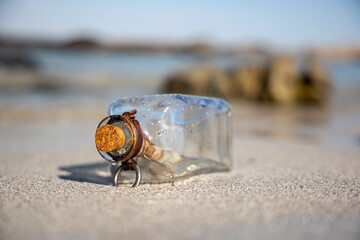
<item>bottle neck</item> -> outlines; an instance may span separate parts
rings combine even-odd
[[[136,110],[134,110],[129,112],[125,112],[121,115],[113,115],[106,118],[102,121],[98,127],[96,132],[95,139],[96,146],[102,156],[107,159],[106,154],[110,157],[109,161],[120,162],[124,162],[137,156],[142,148],[144,140],[144,136],[141,128],[139,122],[135,118]]]

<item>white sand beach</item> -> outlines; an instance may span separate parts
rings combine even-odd
[[[326,109],[287,109],[233,102],[234,143],[233,168],[231,172],[202,175],[172,184],[143,184],[132,190],[128,185],[112,186],[107,164],[97,153],[94,144],[94,133],[97,123],[106,114],[107,108],[105,101],[101,101],[91,107],[62,106],[44,109],[28,108],[16,104],[8,108],[2,107],[0,127],[1,158],[0,173],[0,239],[116,239],[120,238],[131,239],[223,239],[358,239],[360,235],[360,158],[358,118],[359,108],[356,104],[347,105],[335,103]]]

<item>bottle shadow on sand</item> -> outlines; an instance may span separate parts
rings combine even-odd
[[[104,163],[92,163],[88,164],[82,164],[70,166],[63,166],[59,167],[60,170],[65,171],[69,174],[63,175],[65,174],[59,175],[60,180],[61,179],[74,181],[81,182],[85,182],[104,185],[112,185],[112,178],[109,173],[108,164]]]

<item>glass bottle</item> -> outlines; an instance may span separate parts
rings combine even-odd
[[[167,182],[172,182],[195,175],[213,172],[229,171],[232,167],[232,148],[231,111],[229,103],[223,99],[177,94],[162,94],[120,99],[115,101],[110,105],[107,118],[100,122],[96,136],[96,143],[98,151],[110,164],[110,169],[113,175],[116,168],[129,161],[133,161],[140,167],[142,175],[142,182],[152,183]],[[129,182],[132,176],[125,174],[120,177],[120,182]]]

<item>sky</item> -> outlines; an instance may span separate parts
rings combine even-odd
[[[0,35],[33,38],[67,39],[73,37],[89,36],[101,40],[109,42],[126,41],[159,41],[180,42],[203,41],[215,44],[260,44],[281,47],[299,48],[308,46],[354,44],[360,44],[360,0],[289,0],[285,1],[275,0],[260,1],[256,0],[248,1],[208,0],[176,1],[166,0],[137,1],[105,0],[101,1],[69,0],[0,0]]]

